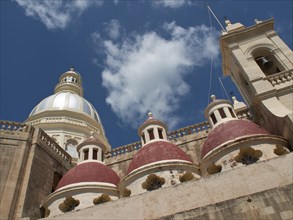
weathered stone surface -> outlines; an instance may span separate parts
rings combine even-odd
[[[47,136],[43,131],[29,126],[28,129],[18,130],[14,131],[10,130],[0,130],[0,145],[1,149],[0,160],[0,196],[1,200],[0,213],[0,219],[13,219],[27,217],[34,219],[41,217],[40,210],[40,206],[47,195],[48,196],[51,192],[53,183],[54,173],[58,173],[62,175],[71,167],[70,163],[61,157],[62,152],[56,154],[56,153],[51,147],[50,143],[55,143],[54,147],[58,146],[51,138],[44,142],[40,137],[43,135]]]
[[[195,219],[281,219],[280,215],[290,216],[290,212],[286,212],[292,209],[292,203],[293,199],[292,186],[293,172],[291,164],[293,163],[293,152],[279,157],[238,168],[199,179],[145,193],[135,196],[124,198],[111,202],[82,210],[77,210],[47,219],[84,219],[84,215],[89,219]],[[282,204],[278,204],[281,200]]]

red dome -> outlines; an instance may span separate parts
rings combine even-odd
[[[244,136],[253,135],[264,134],[268,134],[270,133],[258,125],[252,122],[245,120],[232,120],[230,121],[224,122],[217,126],[213,128],[203,146],[201,153],[201,158],[202,158],[215,148],[228,141]]]
[[[171,143],[164,141],[156,141],[158,142],[153,142],[148,144],[141,148],[133,158],[128,168],[127,174],[134,170],[142,166],[155,162],[165,160],[169,160],[173,159],[178,160],[183,160],[191,162],[193,161],[186,155],[184,151],[179,148],[175,145]]]
[[[98,182],[111,183],[116,185],[116,187],[120,180],[120,179],[116,173],[110,168],[105,165],[98,162],[86,162],[77,165],[73,168],[68,171],[62,178],[58,184],[57,189],[58,189],[67,185],[76,183],[87,182]]]

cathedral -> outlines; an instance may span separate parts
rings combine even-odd
[[[204,219],[293,219],[293,154],[293,52],[282,40],[274,29],[274,19],[264,21],[255,20],[254,24],[249,27],[226,20],[226,26],[219,40],[221,50],[223,75],[231,78],[238,88],[246,103],[239,101],[234,96],[232,102],[212,96],[204,113],[206,121],[173,131],[168,131],[168,125],[150,112],[146,115],[146,120],[137,128],[139,141],[115,149],[111,149],[98,113],[92,104],[84,98],[81,76],[73,67],[61,75],[52,95],[44,99],[34,107],[25,122],[0,121],[0,173],[1,177],[0,200],[0,219]]]

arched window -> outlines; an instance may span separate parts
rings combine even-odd
[[[145,134],[143,132],[142,136],[143,144],[147,143],[146,142],[145,138]]]
[[[222,119],[226,118],[227,117],[225,113],[223,108],[219,108],[218,110]]]
[[[98,159],[98,150],[99,149],[95,148],[93,150],[93,158],[91,159],[96,160]]]
[[[51,189],[51,193],[55,191],[60,180],[61,180],[62,176],[62,174],[57,172],[54,172],[52,185]]]
[[[103,163],[104,159],[104,151],[102,151],[101,154],[101,160]]]
[[[213,112],[210,116],[214,125],[215,124],[217,123],[217,120]]]
[[[86,148],[83,152],[84,156],[84,160],[88,160],[89,158],[89,150],[87,149]]]
[[[163,130],[159,128],[158,129],[158,134],[160,139],[163,139]]]
[[[252,54],[255,61],[265,75],[271,75],[280,72],[284,70],[284,68],[272,52],[272,50],[267,48],[259,48],[252,53],[254,54]]]
[[[236,117],[232,109],[230,108],[228,108],[228,109],[230,113],[233,118],[237,118]]]
[[[147,130],[149,134],[149,139],[152,140],[154,139],[154,130],[153,129],[149,129]]]

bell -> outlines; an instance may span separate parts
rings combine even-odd
[[[268,70],[273,66],[273,62],[266,57],[262,57],[264,56],[256,58],[256,61],[261,68],[267,70]]]

